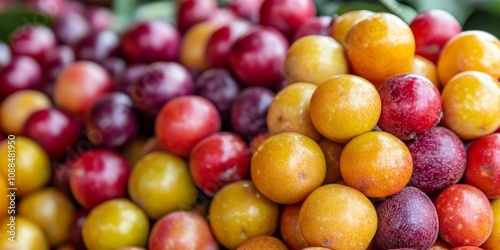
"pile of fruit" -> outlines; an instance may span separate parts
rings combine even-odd
[[[317,16],[313,0],[234,0],[222,8],[213,0],[180,0],[177,5],[177,21],[147,20],[134,23],[121,33],[112,29],[114,15],[107,9],[69,1],[28,1],[31,6],[55,19],[48,27],[31,22],[15,29],[8,42],[0,44],[0,250],[62,250],[269,249],[409,249],[500,250],[500,43],[497,37],[483,30],[464,31],[456,18],[442,10],[424,11],[408,24],[394,14],[359,10],[347,12],[337,17]]]

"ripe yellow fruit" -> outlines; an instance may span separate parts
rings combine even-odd
[[[365,18],[370,16],[374,14],[374,12],[366,10],[354,10],[356,11],[351,11],[344,13],[337,17],[333,23],[330,35],[337,41],[341,44],[345,45],[346,38],[348,34],[352,27]]]
[[[411,68],[409,72],[410,73],[416,74],[425,77],[429,80],[441,91],[442,87],[439,81],[438,76],[437,69],[436,65],[429,60],[421,56],[417,55],[415,55],[413,59]]]
[[[288,50],[284,66],[286,79],[289,84],[297,82],[309,82],[317,85],[335,75],[348,73],[348,65],[343,48],[340,44],[331,37],[315,35],[303,37],[294,42]]]
[[[377,123],[381,113],[381,101],[377,89],[370,82],[360,77],[346,74],[336,76],[329,79],[318,86],[312,96],[310,104],[310,113],[313,124],[322,135],[331,140],[340,143],[345,143],[356,136],[369,131],[373,130]]]
[[[208,68],[208,64],[206,60],[206,46],[210,37],[220,26],[214,22],[207,21],[197,24],[189,29],[185,34],[182,41],[180,55],[180,62],[188,68],[202,71]]]

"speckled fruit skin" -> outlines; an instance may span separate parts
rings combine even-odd
[[[489,199],[500,198],[500,133],[494,133],[478,139],[474,141],[467,151],[467,166],[465,172],[465,178],[466,182],[482,190]]]
[[[302,249],[309,246],[309,245],[305,240],[300,230],[299,223],[299,218],[300,210],[302,206],[302,203],[295,203],[297,204],[286,205],[281,214],[280,221],[280,233],[283,240],[291,249]]]
[[[491,234],[493,226],[493,212],[488,199],[484,193],[479,189],[467,184],[454,184],[441,192],[434,203],[438,214],[440,231],[439,234],[441,238],[454,247],[459,246],[478,246],[484,243]]]
[[[432,129],[424,135],[409,143],[408,147],[412,156],[413,164],[413,172],[410,181],[410,185],[418,188],[424,192],[430,194],[441,190],[449,186],[458,182],[462,177],[464,173],[466,165],[466,155],[465,146],[458,136],[448,129],[444,127],[439,126]]]
[[[384,200],[377,206],[378,224],[378,228],[375,237],[376,244],[381,248],[386,249],[401,248],[405,247],[420,250],[427,250],[436,240],[438,236],[439,230],[438,218],[436,210],[432,202],[426,194],[414,187],[407,187],[396,194]]]
[[[485,249],[486,250],[496,250],[499,245],[500,247],[500,198],[491,201],[491,206],[493,211],[494,217],[494,221],[492,233],[488,239],[481,247]]]
[[[264,235],[262,236],[257,236],[247,240],[240,245],[236,250],[254,250],[263,249],[284,250],[288,250],[288,247],[279,239],[275,237],[271,236]]]
[[[406,140],[413,139],[417,136],[424,134],[438,123],[442,115],[441,99],[439,91],[434,84],[427,79],[421,76],[413,74],[401,74],[392,77],[382,84],[379,90],[382,106],[381,116],[377,124],[382,130],[390,133],[402,140]]]

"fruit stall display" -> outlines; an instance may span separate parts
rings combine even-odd
[[[236,0],[226,1],[202,0],[156,1],[98,1],[38,0],[14,1],[0,1],[0,156],[0,250],[113,250],[220,249],[333,249],[337,250],[392,249],[432,250],[500,249],[500,43],[498,30],[474,26],[477,15],[471,8],[440,8],[439,1],[390,1]],[[438,2],[436,8],[418,8],[422,2]],[[500,9],[498,5],[477,1],[493,11]]]

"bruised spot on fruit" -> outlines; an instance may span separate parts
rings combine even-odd
[[[328,247],[332,247],[332,242],[330,238],[326,238],[323,243],[323,246]]]
[[[491,165],[489,164],[487,164],[482,170],[482,175],[486,177],[491,177],[493,174],[491,169]]]
[[[304,181],[306,178],[307,174],[305,172],[301,171],[299,174],[299,177],[301,181]]]

